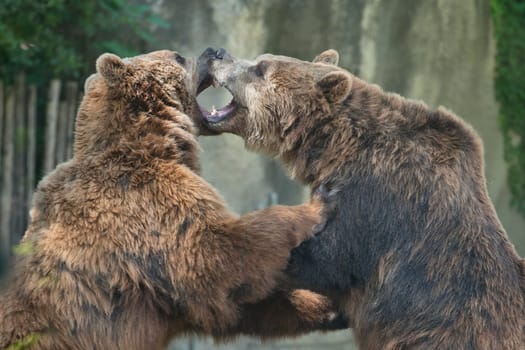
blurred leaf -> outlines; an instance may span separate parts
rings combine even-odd
[[[138,53],[137,51],[117,41],[106,41],[102,43],[102,47],[107,51],[115,54],[121,57],[129,57],[137,55]]]
[[[159,16],[155,15],[151,15],[148,17],[148,21],[153,24],[156,25],[161,28],[169,28],[170,24],[162,18]]]
[[[148,42],[152,42],[155,40],[151,33],[145,30],[141,30],[137,29],[136,33],[139,37]]]
[[[26,256],[30,255],[34,252],[35,248],[34,244],[31,242],[24,242],[17,245],[13,246],[13,253],[16,255],[22,256]]]
[[[40,336],[38,333],[31,333],[7,347],[6,350],[20,350],[31,349],[34,344],[36,344],[37,341]]]

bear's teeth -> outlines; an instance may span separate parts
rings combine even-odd
[[[217,113],[217,111],[214,105],[212,107],[211,115],[216,115]]]

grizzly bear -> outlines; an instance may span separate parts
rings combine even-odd
[[[321,204],[315,202],[291,207],[275,206],[237,218],[229,211],[218,193],[199,176],[198,145],[191,116],[199,112],[195,97],[200,80],[196,59],[187,59],[175,52],[160,51],[124,60],[112,54],[104,54],[96,61],[97,73],[86,81],[86,92],[78,112],[73,159],[58,167],[41,181],[36,191],[31,212],[31,222],[23,238],[13,273],[0,297],[0,348],[26,346],[36,349],[161,349],[174,336],[190,332],[214,335],[218,338],[244,333],[268,337],[298,334],[317,329],[334,328],[332,309],[327,299],[310,292],[281,290],[277,284],[283,277],[291,249],[311,235],[312,228],[318,223]],[[256,317],[272,319],[272,324],[263,324]]]
[[[434,111],[425,105],[382,90],[337,67],[338,55],[334,50],[325,51],[310,63],[284,56],[262,55],[252,61],[234,58],[221,48],[214,60],[206,63],[211,78],[232,93],[234,100],[225,108],[204,114],[203,124],[208,132],[229,132],[242,136],[248,149],[260,151],[280,159],[288,168],[292,176],[310,186],[313,192],[323,192],[326,203],[326,223],[318,234],[293,251],[287,271],[297,286],[331,294],[351,322],[358,343],[362,349],[525,349],[525,266],[505,233],[487,193],[481,141],[472,128],[453,113],[441,107]]]

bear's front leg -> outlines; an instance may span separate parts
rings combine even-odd
[[[192,264],[188,266],[189,270],[172,270],[177,273],[172,276],[173,285],[179,286],[184,301],[189,323],[207,333],[220,334],[233,327],[238,323],[239,309],[242,304],[256,303],[270,295],[283,279],[289,256],[292,249],[311,236],[314,228],[320,221],[321,203],[316,200],[309,203],[296,206],[275,206],[247,214],[239,218],[233,217],[224,211],[223,219],[210,223],[202,234],[189,245],[185,247],[185,254],[189,254]],[[180,254],[171,254],[174,258]]]
[[[314,199],[318,198],[324,203],[321,215],[321,223],[315,227],[312,238],[306,240],[292,250],[286,272],[291,281],[291,285],[296,288],[302,288],[322,292],[338,290],[345,290],[353,287],[352,260],[346,258],[346,252],[351,250],[351,228],[342,225],[341,217],[346,214],[338,210],[340,198],[337,194],[341,191],[337,186],[322,184],[311,191]]]
[[[292,249],[298,246],[305,240],[312,237],[314,229],[320,222],[320,213],[322,205],[319,201],[313,200],[309,203],[296,206],[275,206],[245,215],[238,219],[227,223],[215,233],[220,239],[229,241],[234,250],[228,253],[236,257],[242,265],[242,284],[231,293],[237,303],[252,303],[260,300],[268,295],[282,278]]]
[[[296,289],[290,291],[278,290],[260,302],[241,305],[241,314],[239,320],[235,326],[220,334],[215,335],[216,339],[225,340],[238,335],[246,335],[260,337],[264,339],[272,339],[298,336],[315,331],[326,331],[344,329],[349,327],[348,320],[334,309],[333,304],[329,298],[307,290]]]

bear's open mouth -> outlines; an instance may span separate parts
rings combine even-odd
[[[219,109],[215,109],[213,106],[211,111],[209,111],[199,105],[201,113],[206,120],[211,123],[217,123],[224,120],[230,116],[236,110],[237,104],[233,98],[227,105]]]
[[[223,107],[218,109],[216,109],[214,104],[212,104],[211,108],[207,108],[201,104],[206,98],[200,98],[201,101],[197,101],[199,105],[200,111],[202,116],[207,122],[212,123],[218,123],[226,119],[233,114],[234,114],[237,108],[237,104],[234,97],[230,101],[230,102]],[[197,90],[197,96],[198,96],[212,86],[216,87],[216,82],[211,78],[207,78],[200,84]],[[228,89],[222,88],[212,89],[217,90],[227,91],[231,95]],[[216,92],[215,95],[219,95]],[[209,95],[207,99],[210,99]]]

